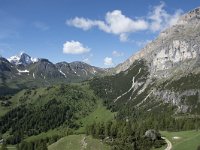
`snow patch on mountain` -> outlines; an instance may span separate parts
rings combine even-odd
[[[65,73],[60,69],[59,71],[63,76],[64,74],[65,78],[67,77]]]
[[[29,73],[29,71],[27,70],[21,70],[17,69],[19,73]]]
[[[15,65],[20,65],[21,64],[25,66],[26,66],[32,63],[38,62],[38,58],[33,58],[28,55],[25,53],[21,53],[20,55],[12,56],[9,58],[8,59],[9,62]]]

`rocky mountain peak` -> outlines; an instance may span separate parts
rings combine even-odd
[[[15,65],[22,65],[26,66],[30,64],[38,61],[38,59],[37,58],[33,58],[27,54],[23,52],[21,53],[19,54],[21,55],[12,56],[9,58],[8,59],[9,62]]]
[[[184,24],[190,22],[188,21],[192,21],[199,20],[200,18],[200,7],[199,7],[195,9],[194,9],[191,11],[190,11],[182,16],[183,17],[179,17],[181,18],[179,19],[177,24]]]
[[[199,58],[200,52],[200,8],[196,8],[180,17],[179,22],[175,25],[171,27],[160,33],[160,35],[154,40],[137,53],[133,55],[127,60],[123,63],[119,65],[114,69],[118,73],[126,70],[132,65],[134,61],[140,59],[144,59],[147,63],[149,67],[149,70],[152,76],[160,78],[161,77],[167,77],[171,75],[176,72],[190,72],[193,67],[196,63]]]

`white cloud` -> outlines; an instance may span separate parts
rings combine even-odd
[[[128,38],[129,34],[139,31],[142,31],[149,30],[153,32],[164,30],[166,28],[175,24],[182,13],[183,11],[179,9],[174,12],[176,13],[172,14],[169,14],[164,8],[166,3],[162,2],[161,1],[160,5],[153,7],[146,16],[147,17],[138,18],[138,17],[134,19],[126,16],[122,14],[121,10],[115,10],[106,13],[105,18],[104,20],[93,20],[86,18],[80,17],[76,17],[73,19],[67,20],[66,23],[67,25],[72,26],[83,29],[84,30],[88,30],[94,27],[96,27],[105,32],[111,34],[118,35],[121,42],[126,42],[130,40]]]
[[[75,27],[80,28],[84,30],[87,30],[94,26],[94,21],[91,21],[93,20],[83,18],[75,17],[75,18],[71,20],[67,20],[66,23],[66,24],[71,25]]]
[[[63,45],[63,53],[68,54],[80,54],[85,53],[90,51],[91,50],[87,47],[84,47],[83,44],[78,41],[75,41],[71,40],[73,41],[66,41]]]
[[[121,42],[125,42],[129,41],[128,36],[128,34],[124,33],[120,34],[120,37],[119,38]]]
[[[105,17],[105,21],[97,20],[92,20],[84,18],[75,17],[74,19],[68,20],[67,19],[66,24],[72,26],[83,29],[84,30],[88,30],[95,26],[99,28],[101,30],[107,33],[111,33],[120,36],[120,40],[123,41],[127,41],[128,37],[127,33],[130,33],[138,31],[145,30],[148,28],[148,24],[145,20],[141,19],[135,19],[135,20],[125,16],[125,15],[121,14],[123,13],[119,10],[115,10],[111,12],[107,12]]]
[[[108,26],[110,29],[111,33],[118,34],[128,33],[138,31],[147,29],[148,25],[146,21],[142,19],[138,19],[132,20],[134,19],[129,18],[122,14],[123,13],[119,10],[115,10],[111,12],[108,12],[106,15],[106,22]]]
[[[120,57],[124,55],[124,53],[122,52],[117,51],[113,51],[112,54],[114,57]]]
[[[83,58],[83,62],[87,63],[88,65],[90,62],[89,58],[85,58],[84,60]]]
[[[105,57],[104,60],[104,65],[109,66],[113,65],[113,61],[111,57]]]
[[[33,23],[34,26],[39,29],[45,31],[49,29],[49,26],[43,22],[37,21]]]
[[[159,31],[161,31],[167,28],[168,27],[176,24],[183,11],[179,9],[175,11],[175,13],[170,15],[164,8],[165,7],[165,3],[163,2],[161,2],[160,5],[154,7],[153,11],[149,13],[149,15],[148,19],[150,19],[150,30],[154,32]]]

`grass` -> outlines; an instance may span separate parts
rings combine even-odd
[[[19,98],[23,96],[24,95],[24,91],[26,90],[23,90],[19,92],[14,95],[10,100],[12,102],[11,106],[7,107],[3,106],[0,105],[0,117],[4,116],[5,114],[14,108],[18,106],[19,102]]]
[[[175,132],[171,132],[163,131],[161,132],[162,136],[164,136],[169,140],[170,140],[172,144],[173,150],[197,150],[197,148],[200,144],[200,131],[196,131],[192,130],[193,131],[187,131]],[[157,149],[155,150],[164,150],[165,148],[164,146],[163,148]],[[173,138],[175,137],[178,137],[178,139]]]
[[[12,145],[7,145],[7,149],[10,150],[16,150],[16,147]],[[0,150],[1,148],[1,143],[0,145]]]
[[[110,150],[110,147],[104,144],[98,140],[96,139],[94,139],[90,136],[86,136],[82,134],[83,135],[73,135],[67,136],[61,139],[55,143],[49,146],[48,149],[49,150],[82,150],[80,149],[89,150]]]
[[[98,101],[98,105],[96,109],[94,111],[84,118],[78,120],[82,125],[82,127],[81,127],[75,132],[80,133],[84,133],[85,129],[86,126],[91,124],[95,122],[104,122],[114,119],[114,117],[115,113],[114,113],[109,110],[104,106],[103,105],[101,101]]]
[[[55,129],[51,130],[50,130],[46,132],[43,132],[37,135],[31,136],[25,139],[25,141],[29,142],[41,139],[44,139],[48,137],[49,138],[56,135],[62,137],[68,135],[69,129],[62,126],[59,127]]]
[[[103,105],[101,101],[98,101],[98,105],[96,109],[87,116],[84,118],[78,120],[77,122],[82,124],[82,125],[79,129],[75,131],[77,133],[75,134],[85,133],[85,128],[86,126],[91,124],[95,122],[105,122],[114,119],[114,117],[115,113],[114,113],[109,110],[104,106]],[[70,131],[69,130],[69,129],[63,126],[61,126],[55,129],[51,130],[50,130],[46,132],[43,132],[37,135],[26,138],[26,142],[27,140],[28,142],[40,139],[43,139],[47,137],[51,137],[55,135],[61,136],[67,136]]]
[[[11,108],[1,106],[1,103],[0,106],[0,117],[6,114],[10,109]]]

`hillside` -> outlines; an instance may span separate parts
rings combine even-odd
[[[191,114],[199,114],[200,106],[199,99],[200,95],[199,78],[199,64],[200,60],[199,53],[200,47],[199,43],[200,38],[199,35],[200,21],[199,17],[200,13],[200,8],[197,8],[185,14],[179,19],[178,23],[160,33],[160,35],[154,40],[148,44],[136,54],[130,57],[128,60],[114,68],[117,74],[95,79],[90,82],[91,88],[93,88],[97,95],[105,99],[105,102],[111,107],[116,107],[124,105],[128,107],[131,106],[132,108],[144,111],[152,112],[156,109],[162,108],[164,112],[164,108],[170,106],[175,107],[174,114],[188,113]]]
[[[79,124],[76,124],[75,121],[81,118],[86,116],[90,113],[94,111],[97,106],[97,102],[98,100],[94,94],[89,90],[85,86],[84,88],[77,85],[59,85],[61,86],[56,86],[45,88],[41,88],[33,90],[24,90],[19,93],[8,100],[5,100],[10,102],[12,106],[8,108],[7,113],[1,117],[0,122],[0,130],[2,134],[6,136],[10,139],[10,143],[15,144],[16,142],[21,140],[27,136],[36,135],[42,132],[45,132],[49,130],[60,126],[64,123],[66,127],[73,129],[73,130],[79,128]],[[8,135],[8,131],[11,130]],[[8,107],[7,105],[3,107]]]
[[[55,143],[49,146],[48,149],[49,150],[64,150],[68,149],[75,150],[79,150],[83,149],[88,150],[110,150],[110,147],[106,145],[105,145],[98,140],[96,139],[91,138],[90,136],[82,135],[70,135],[72,136],[68,136],[61,139]]]

